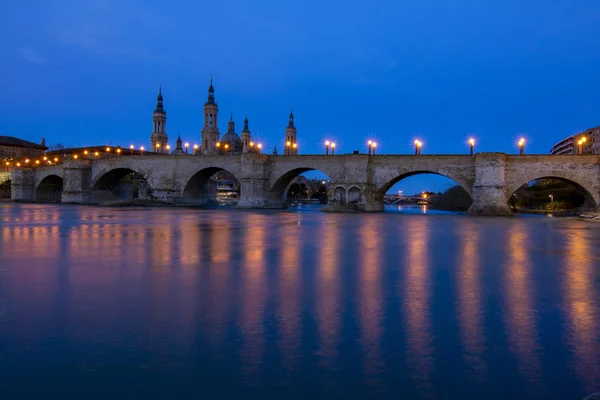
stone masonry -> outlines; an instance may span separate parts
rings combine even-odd
[[[225,169],[240,182],[240,208],[284,208],[286,188],[293,178],[306,171],[318,170],[328,175],[334,183],[330,195],[330,202],[353,210],[382,211],[384,206],[383,197],[392,185],[406,177],[422,173],[432,173],[446,176],[460,185],[471,195],[473,202],[469,212],[475,215],[509,215],[508,198],[522,185],[537,178],[557,178],[571,182],[585,191],[588,205],[598,207],[600,200],[600,155],[545,156],[541,155],[507,155],[503,153],[479,153],[474,156],[464,155],[338,155],[334,156],[316,155],[291,155],[273,156],[262,154],[249,153],[240,155],[166,156],[141,155],[137,156],[118,156],[93,160],[72,160],[59,165],[34,168],[16,168],[11,173],[13,201],[35,201],[38,187],[50,179],[54,182],[62,178],[62,203],[97,204],[121,178],[133,173],[147,184],[148,189],[142,196],[171,205],[207,204],[211,195],[207,187],[213,174]]]

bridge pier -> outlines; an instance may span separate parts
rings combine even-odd
[[[33,202],[35,199],[35,170],[32,168],[16,168],[11,171],[11,197],[12,201],[23,202]]]
[[[242,175],[239,180],[240,184],[240,198],[236,208],[284,208],[284,200],[275,198],[269,193],[268,170],[268,156],[261,154],[248,153],[241,156],[242,171]]]
[[[472,194],[473,202],[468,211],[469,215],[496,216],[509,216],[513,214],[508,205],[508,198],[506,180],[506,154],[502,153],[480,153],[476,155],[475,182],[472,189]]]
[[[384,211],[384,205],[385,207],[384,198],[384,194],[377,191],[374,185],[370,185],[365,189],[364,196],[365,200],[364,205],[364,212],[380,212]]]
[[[61,203],[87,204],[92,202],[91,179],[91,161],[79,161],[81,162],[66,161],[63,167],[63,189],[61,197]]]

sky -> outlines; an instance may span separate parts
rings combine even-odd
[[[600,124],[600,2],[596,0],[495,0],[345,1],[229,0],[207,1],[103,0],[8,0],[3,5],[3,23],[0,27],[1,59],[0,134],[39,142],[43,136],[48,144],[62,143],[66,146],[149,144],[158,87],[161,83],[167,115],[167,132],[173,145],[178,133],[189,143],[200,142],[202,111],[211,74],[220,108],[220,131],[225,132],[230,109],[240,132],[246,111],[254,137],[262,141],[269,153],[276,144],[281,153],[290,107],[294,110],[300,153],[321,153],[324,139],[336,140],[338,153],[365,152],[367,139],[377,140],[379,154],[411,153],[414,139],[423,140],[423,154],[458,154],[468,152],[467,138],[477,137],[476,151],[516,152],[517,138],[527,137],[527,153],[546,153],[561,138]],[[417,184],[404,190],[422,190]]]

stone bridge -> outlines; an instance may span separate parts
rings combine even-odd
[[[70,160],[60,165],[14,169],[11,174],[11,196],[14,201],[58,201],[66,203],[96,204],[117,199],[125,192],[130,196],[151,199],[174,205],[207,204],[211,195],[207,187],[210,177],[219,171],[226,170],[240,182],[240,198],[238,208],[284,208],[286,189],[293,178],[306,171],[317,170],[329,176],[334,183],[329,196],[332,203],[366,211],[383,211],[384,195],[396,182],[415,174],[432,173],[446,176],[462,186],[474,200],[469,213],[479,215],[504,215],[508,213],[508,198],[521,186],[532,180],[542,178],[555,178],[572,183],[586,195],[586,206],[597,207],[600,202],[600,155],[507,155],[503,153],[479,153],[474,156],[466,155],[315,155],[273,156],[261,154],[246,154],[239,156],[168,156],[161,155],[116,156],[91,160]],[[130,187],[121,185],[125,178]]]

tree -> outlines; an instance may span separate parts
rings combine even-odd
[[[51,151],[61,150],[65,149],[65,146],[61,143],[57,143],[48,147],[48,150]]]
[[[307,194],[308,194],[308,190],[307,186],[303,183],[292,183],[289,188],[287,194],[287,198],[290,199],[295,199],[306,198]]]

